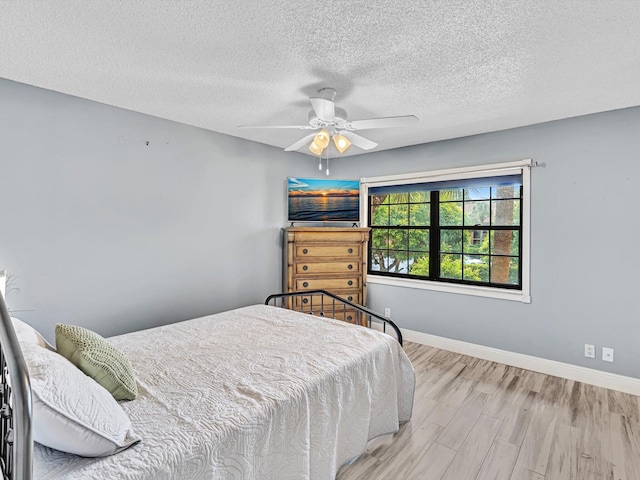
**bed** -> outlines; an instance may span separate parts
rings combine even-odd
[[[0,423],[2,469],[5,479],[222,479],[335,479],[338,469],[364,452],[370,439],[394,432],[411,417],[415,379],[413,368],[402,348],[400,330],[389,319],[323,291],[271,295],[263,305],[256,305],[101,340],[127,362],[135,379],[136,397],[131,400],[114,399],[115,393],[100,385],[93,372],[82,371],[22,322],[11,318],[0,295],[2,359],[2,408]],[[357,311],[357,326],[326,317],[346,308]],[[83,399],[89,390],[99,399],[90,404]],[[52,407],[50,395],[68,396]],[[72,415],[103,415],[98,421]],[[66,386],[85,381],[71,394]],[[301,312],[283,307],[302,305]]]

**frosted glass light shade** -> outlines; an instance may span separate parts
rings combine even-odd
[[[322,129],[314,138],[313,144],[314,143],[319,147],[323,149],[326,148],[329,144],[330,139],[330,135],[328,131],[326,129]]]
[[[322,153],[324,149],[317,145],[315,141],[313,141],[308,147],[311,152],[316,155],[320,156]]]
[[[346,137],[340,134],[333,136],[333,141],[336,148],[341,154],[345,152],[351,145],[351,141]]]

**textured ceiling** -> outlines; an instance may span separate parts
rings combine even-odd
[[[337,89],[336,104],[347,111],[350,120],[414,114],[421,122],[405,128],[357,132],[378,143],[380,150],[503,129],[608,110],[640,105],[640,0],[503,0],[366,0],[336,1],[273,0],[259,1],[153,0],[121,1],[51,0],[45,1],[14,0],[0,2],[0,77],[284,148],[309,132],[300,130],[237,129],[243,124],[305,124],[311,107],[308,99],[324,86]],[[364,152],[352,147],[345,156]]]

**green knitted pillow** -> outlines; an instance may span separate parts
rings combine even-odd
[[[83,372],[109,391],[116,400],[131,400],[137,397],[137,389],[132,366],[127,357],[99,335],[83,327],[61,324],[57,324],[55,328],[56,351],[75,365]]]

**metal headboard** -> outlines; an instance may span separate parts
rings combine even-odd
[[[0,361],[1,375],[0,398],[0,466],[4,480],[32,480],[32,457],[33,451],[32,428],[32,405],[31,388],[26,365],[3,297],[0,292]]]
[[[325,317],[336,318],[337,314],[342,314],[342,320],[348,310],[354,311],[355,318],[353,323],[371,327],[374,322],[381,323],[383,332],[389,326],[392,328],[399,343],[403,344],[402,334],[398,326],[390,319],[361,305],[355,303],[324,290],[310,290],[304,291],[274,294],[267,297],[265,304],[286,308]],[[301,299],[297,303],[296,299]]]

